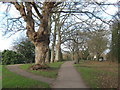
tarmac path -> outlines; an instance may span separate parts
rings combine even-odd
[[[72,61],[67,61],[63,64],[62,65],[59,71],[58,76],[54,83],[53,82],[52,88],[87,88],[87,87],[82,80],[82,78],[81,78],[79,73],[78,73],[73,65],[74,62]]]
[[[73,65],[74,62],[72,61],[66,61],[66,62],[62,64],[60,69],[59,70],[58,77],[55,79],[53,79],[45,77],[38,75],[33,74],[24,70],[19,68],[20,67],[18,66],[22,64],[10,65],[8,65],[7,68],[8,70],[22,76],[36,80],[48,83],[49,85],[50,83],[51,88],[87,88],[87,87],[82,80],[82,79],[79,73],[78,73]]]

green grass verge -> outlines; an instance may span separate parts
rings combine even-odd
[[[49,85],[46,83],[38,81],[23,77],[12,72],[11,72],[7,69],[6,68],[4,65],[2,69],[3,71],[3,81],[2,82],[3,88],[49,88]]]
[[[34,71],[36,70],[31,70],[27,69],[32,65],[30,64],[25,64],[20,66],[20,68],[32,73],[46,77],[52,78],[56,78],[58,73],[59,67],[60,69],[61,64],[63,64],[63,62],[53,62],[55,63],[46,64],[52,69],[48,70],[40,70]]]
[[[76,68],[79,73],[80,71],[80,74],[83,79],[87,85],[89,87],[93,88],[97,88],[98,87],[97,82],[97,81],[96,77],[97,79],[96,75],[97,77],[96,73],[97,71],[91,68],[81,67],[78,66],[80,65],[75,65]]]
[[[0,65],[0,90],[2,87],[2,65]]]
[[[110,88],[116,88],[117,86],[117,74],[113,72],[103,70],[102,67],[100,68],[101,70],[98,69],[94,67],[80,66],[83,64],[81,63],[79,64],[74,65],[76,68],[79,73],[80,71],[80,74],[87,86],[91,88],[107,88],[105,87]]]

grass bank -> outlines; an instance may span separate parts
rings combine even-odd
[[[2,87],[2,65],[0,65],[0,90]]]
[[[4,65],[2,68],[2,73],[3,77],[2,82],[2,87],[5,88],[49,88],[50,86],[46,83],[38,81],[23,77],[14,73],[9,71]]]
[[[79,63],[81,64],[76,64],[75,66],[78,72],[80,72],[80,74],[84,81],[89,87],[94,88],[117,88],[118,86],[118,64],[116,63],[106,62],[90,61],[85,61],[83,62]]]
[[[19,66],[20,68],[32,73],[46,77],[52,78],[56,78],[58,73],[59,67],[60,69],[61,64],[63,64],[63,62],[57,62],[53,63],[47,64],[50,68],[51,69],[43,70],[36,70],[38,71],[34,70],[29,70],[29,67],[33,64],[26,64]]]

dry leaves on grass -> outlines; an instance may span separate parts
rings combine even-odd
[[[99,73],[98,79],[99,81],[100,86],[101,84],[101,88],[117,88],[118,86],[118,76],[116,75],[111,75],[107,73]]]
[[[97,72],[95,72],[97,76],[96,80],[97,79],[98,80],[98,84],[100,88],[117,88],[118,86],[118,64],[114,62],[110,62],[104,61],[105,62],[91,61],[87,61],[83,63],[79,66],[86,67],[87,67],[95,69]]]

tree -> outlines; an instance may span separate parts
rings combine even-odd
[[[53,32],[54,30],[53,35],[53,40],[51,48],[51,62],[54,62],[55,60],[55,49],[54,51],[56,40],[56,36],[57,24],[57,20],[58,18],[56,14],[54,15],[53,16],[54,24],[55,24],[54,28]]]
[[[21,38],[23,39],[18,40],[18,42],[15,42],[13,48],[16,52],[17,50],[17,53],[21,54],[23,57],[24,62],[26,63],[30,63],[34,62],[35,54],[35,50],[34,52],[35,47],[34,47],[33,43],[26,38]]]
[[[118,53],[119,43],[118,39],[119,41],[119,35],[118,30],[119,32],[119,25],[118,27],[119,22],[117,21],[115,21],[112,26],[112,36],[111,49],[111,54],[112,56],[111,57],[112,61],[117,61],[118,59],[118,55],[119,57]]]
[[[118,47],[120,47],[120,22],[118,25],[119,30],[118,31],[118,38],[119,36],[118,41]],[[118,55],[118,62],[119,64],[120,62],[120,55]],[[118,48],[118,54],[120,53],[120,48]]]
[[[0,64],[2,63],[2,59],[1,61],[2,57],[2,52],[0,50]]]
[[[4,50],[2,53],[2,63],[3,65],[14,64],[19,64],[24,63],[22,56],[23,57],[22,55],[15,52],[16,51],[8,50]]]
[[[26,26],[27,32],[26,32],[29,39],[34,45],[35,47],[35,64],[39,64],[40,66],[45,64],[45,62],[46,54],[48,50],[48,46],[50,41],[49,40],[49,36],[50,36],[48,24],[49,22],[51,10],[59,4],[60,4],[60,2],[56,3],[57,2],[43,2],[42,4],[40,3],[35,4],[37,3],[34,2],[19,2],[21,3],[15,2],[11,2],[20,13],[21,17],[23,18],[26,23]],[[38,19],[40,22],[39,27],[37,31],[35,31],[36,27],[35,29],[35,18],[33,18],[34,13],[38,14],[36,15]],[[37,4],[41,4],[39,5],[42,6],[41,13],[40,13],[39,9],[41,9],[37,6],[40,6]],[[33,8],[34,10],[34,11],[32,10]]]
[[[50,63],[51,61],[51,49],[49,48],[47,53],[46,60],[45,62]]]
[[[79,53],[81,49],[82,46],[83,48],[84,44],[85,39],[86,39],[84,34],[86,34],[84,32],[80,32],[78,28],[74,27],[76,28],[71,28],[74,30],[72,30],[68,33],[66,33],[66,37],[65,35],[62,41],[65,46],[65,49],[66,47],[69,51],[71,55],[72,60],[75,60],[76,63],[79,63],[80,57]]]
[[[86,49],[81,51],[80,54],[81,52],[81,59],[86,60],[88,59],[89,53],[88,48],[86,48]]]
[[[58,41],[57,39],[56,50],[56,54],[55,59],[56,61],[60,61],[63,60],[61,48],[61,46],[62,40],[61,42],[62,32],[61,31],[62,27],[69,16],[69,14],[62,15],[62,16],[59,14],[56,16],[58,17],[57,26],[57,33],[56,31],[57,35],[57,37]],[[64,18],[59,18],[62,17],[63,17]]]
[[[90,52],[91,53],[92,53],[97,56],[97,60],[99,61],[99,58],[102,53],[107,49],[107,45],[108,41],[106,36],[104,35],[105,33],[105,31],[97,31],[93,32],[93,33],[88,41],[87,40],[88,49]]]
[[[52,13],[70,13],[72,16],[72,13],[76,14],[75,17],[79,16],[79,14],[82,18],[82,20],[84,15],[85,19],[81,21],[85,21],[92,20],[101,23],[103,22],[107,24],[110,24],[106,22],[103,17],[99,16],[101,11],[97,9],[96,10],[97,6],[108,5],[106,6],[110,5],[110,4],[94,2],[90,0],[91,1],[85,0],[82,1],[84,2],[64,2],[63,8],[64,8],[63,10],[59,10],[54,7],[62,8],[59,6],[62,2],[45,2],[48,0],[44,0],[46,1],[36,2],[11,2],[20,13],[20,17],[12,19],[6,21],[13,20],[12,24],[11,26],[14,27],[13,29],[15,29],[14,31],[19,31],[23,29],[24,28],[18,28],[18,30],[16,30],[14,23],[18,24],[19,27],[23,27],[17,23],[21,18],[22,16],[23,20],[22,22],[19,22],[20,24],[24,22],[26,23],[27,35],[30,41],[34,44],[35,48],[35,64],[43,65],[45,64],[45,60],[46,54],[48,50],[48,46],[50,41],[49,39],[50,33],[50,29],[48,24],[50,21],[51,12]],[[89,5],[90,6],[92,7],[92,9],[89,9]],[[9,27],[9,30],[12,31],[11,29],[12,29],[11,27]],[[58,43],[58,47],[60,46]],[[93,7],[92,6],[94,6],[94,9]],[[9,24],[11,24],[10,22]],[[36,27],[37,25],[37,29]],[[8,29],[7,30],[8,32]]]

